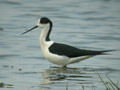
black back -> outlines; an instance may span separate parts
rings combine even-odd
[[[57,43],[52,44],[49,48],[49,51],[54,54],[65,56],[72,58],[81,56],[94,55],[102,54],[104,51],[95,51],[87,50],[79,49],[68,45]]]

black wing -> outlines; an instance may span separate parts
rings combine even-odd
[[[57,43],[52,44],[49,48],[49,51],[54,54],[66,56],[71,58],[76,57],[90,55],[95,55],[102,54],[104,52],[108,52],[106,51],[95,51],[87,50],[79,49],[68,45]]]

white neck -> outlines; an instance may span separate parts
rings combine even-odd
[[[41,41],[45,41],[46,38],[48,34],[49,30],[49,25],[45,26],[47,27],[42,28],[41,34],[40,35],[40,39]]]
[[[48,33],[50,29],[50,25],[48,23],[47,26],[46,24],[44,28],[43,26],[40,36],[40,44],[41,48],[48,47],[49,46],[48,43],[49,42],[51,41],[46,41],[46,39],[48,35]]]

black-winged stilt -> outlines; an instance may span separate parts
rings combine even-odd
[[[22,34],[22,35],[38,27],[42,29],[40,36],[40,45],[42,49],[42,51],[46,59],[47,59],[51,62],[55,64],[59,65],[63,67],[69,64],[70,64],[74,63],[79,62],[88,58],[98,55],[105,54],[103,53],[111,51],[112,50],[96,51],[89,50],[79,49],[75,47],[69,45],[53,42],[55,41],[51,41],[49,37],[51,32],[52,28],[53,25],[51,20],[45,17],[41,17],[43,18],[39,19],[37,25],[23,33]]]

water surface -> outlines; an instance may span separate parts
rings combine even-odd
[[[57,90],[66,90],[67,85],[70,90],[79,90],[85,87],[85,90],[92,90],[93,86],[98,90],[103,90],[105,88],[98,77],[97,72],[99,72],[103,78],[103,79],[107,81],[106,74],[115,82],[120,82],[120,23],[120,1],[118,0],[68,0],[70,1],[64,0],[57,1],[55,0],[0,0],[0,32],[0,83],[2,82],[6,84],[10,84],[11,85],[6,85],[3,88],[15,90]],[[51,39],[58,42],[69,44],[75,46],[79,48],[95,50],[116,50],[118,51],[112,52],[108,55],[103,55],[97,56],[75,64],[69,65],[67,69],[61,70],[55,65],[48,62],[44,57],[39,46],[39,37],[40,29],[33,30],[35,31],[30,32],[23,36],[19,35],[26,30],[34,26],[39,18],[44,16],[50,18],[53,22],[54,26],[51,35]]]

